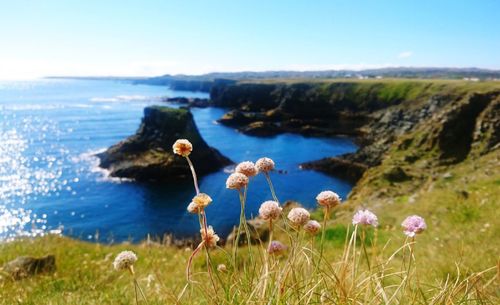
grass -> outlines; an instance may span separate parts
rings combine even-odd
[[[494,216],[498,208],[500,172],[492,165],[497,164],[499,157],[495,151],[476,160],[468,160],[450,170],[448,175],[434,181],[432,186],[421,189],[412,203],[407,196],[396,200],[386,197],[372,202],[373,209],[379,216],[381,226],[378,230],[369,229],[366,243],[373,270],[368,270],[358,234],[354,253],[351,235],[354,229],[349,220],[358,200],[348,201],[346,205],[335,212],[327,227],[323,265],[315,272],[320,237],[316,237],[313,248],[309,237],[301,237],[300,245],[293,250],[297,256],[281,289],[273,286],[281,270],[285,269],[291,254],[272,261],[275,265],[263,298],[255,291],[263,266],[263,254],[261,246],[252,246],[251,251],[256,261],[253,272],[248,264],[233,268],[229,259],[230,245],[210,251],[219,293],[214,292],[207,273],[205,255],[196,256],[192,267],[194,283],[186,286],[185,267],[192,249],[180,249],[153,243],[106,245],[83,242],[64,237],[50,236],[32,239],[24,239],[0,245],[0,265],[20,255],[42,256],[48,254],[56,254],[58,272],[13,282],[4,273],[0,282],[0,304],[132,304],[135,297],[130,274],[113,270],[112,263],[116,254],[125,249],[137,252],[139,259],[135,267],[139,283],[143,288],[150,304],[264,304],[267,299],[274,304],[302,304],[334,303],[347,304],[378,304],[386,302],[394,295],[391,304],[497,304],[500,300],[499,292],[494,285],[498,278],[499,220]],[[418,236],[414,251],[416,268],[409,272],[410,284],[403,284],[409,257],[409,248],[399,249],[406,242],[399,226],[404,216],[416,213],[425,217],[428,223],[428,230]],[[289,243],[290,234],[277,230],[275,238]],[[242,262],[248,262],[248,249],[244,247],[239,250]],[[222,263],[226,264],[227,272],[217,272],[215,267]],[[323,214],[319,211],[312,214],[313,218],[321,219]],[[490,173],[481,168],[492,168]]]

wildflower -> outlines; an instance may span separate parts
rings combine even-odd
[[[315,235],[318,234],[321,228],[321,227],[320,223],[314,220],[309,220],[303,227],[304,230],[311,235]]]
[[[217,266],[217,270],[222,273],[223,273],[227,272],[227,268],[225,264],[220,264]]]
[[[235,169],[235,172],[238,173],[244,174],[245,176],[250,177],[257,175],[258,171],[257,168],[253,162],[249,161],[245,161],[238,164]]]
[[[332,191],[323,191],[317,195],[316,199],[319,205],[323,206],[327,208],[332,208],[336,206],[341,204],[341,200],[340,196],[336,193]]]
[[[267,220],[277,220],[280,215],[282,211],[282,209],[276,201],[272,201],[270,200],[262,203],[259,209],[259,214],[262,219]]]
[[[248,184],[248,177],[243,174],[239,173],[232,173],[228,178],[226,182],[226,187],[229,189],[236,189],[238,190],[242,188]]]
[[[268,247],[267,252],[272,255],[276,255],[278,256],[284,254],[284,253],[287,249],[287,246],[278,241],[274,240],[272,241],[271,241]]]
[[[415,215],[414,215],[407,217],[402,223],[403,229],[404,227],[404,232],[407,236],[412,237],[413,237],[417,234],[421,233],[423,231],[427,228],[426,224],[423,218],[419,216]]]
[[[185,157],[189,156],[193,149],[193,147],[191,143],[186,139],[179,139],[173,144],[172,148],[174,153],[179,155]]]
[[[305,224],[309,221],[310,217],[309,213],[306,209],[302,208],[295,208],[291,209],[288,215],[288,218],[294,226],[301,226]]]
[[[378,227],[378,219],[376,215],[370,211],[368,210],[358,210],[354,215],[352,221],[353,225],[359,225],[357,224],[364,225],[370,225],[374,227]]]
[[[194,202],[192,202],[188,205],[187,210],[188,212],[194,214],[199,214],[197,213],[201,212],[202,208],[200,208],[200,206]]]
[[[256,167],[260,173],[261,172],[267,173],[271,171],[275,168],[275,164],[273,160],[269,158],[265,157],[264,158],[260,158],[256,163]]]
[[[204,228],[201,229],[200,232],[202,236],[202,240],[206,243],[205,244],[208,248],[212,248],[215,247],[220,238],[219,237],[214,231],[213,227],[209,225],[206,231],[206,233]]]
[[[131,251],[121,251],[116,257],[113,263],[115,270],[130,270],[132,271],[133,264],[137,261],[137,257],[135,253]]]
[[[193,201],[198,207],[202,209],[207,206],[212,202],[212,198],[208,195],[204,193],[199,193],[192,199],[192,203]]]

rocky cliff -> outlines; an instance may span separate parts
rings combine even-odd
[[[221,123],[235,127],[243,132],[255,135],[270,135],[282,132],[296,132],[308,135],[352,135],[360,145],[360,149],[355,153],[306,163],[301,166],[306,169],[315,169],[346,178],[354,182],[358,181],[367,169],[380,165],[394,143],[411,134],[422,126],[434,129],[427,131],[429,141],[433,146],[427,149],[439,151],[441,162],[458,162],[466,158],[470,151],[477,146],[487,152],[498,147],[498,97],[500,90],[500,83],[475,83],[459,81],[381,80],[368,81],[320,81],[304,83],[279,83],[271,82],[213,86],[211,93],[212,103],[217,106],[226,107],[232,109],[220,119]],[[387,176],[396,179],[405,179],[402,170],[396,170]]]
[[[136,134],[117,144],[112,146],[104,152],[98,155],[100,159],[100,166],[110,170],[111,176],[125,178],[129,178],[141,181],[168,180],[190,178],[190,173],[184,158],[174,155],[172,151],[172,144],[179,138],[189,139],[195,148],[190,157],[196,167],[197,173],[201,176],[216,171],[222,167],[231,164],[230,160],[222,155],[215,149],[208,146],[199,133],[191,113],[185,109],[175,109],[167,107],[152,106],[144,109],[144,116],[141,124]]]

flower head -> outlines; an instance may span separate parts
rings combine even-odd
[[[190,202],[187,208],[187,211],[190,213],[195,214],[199,214],[197,213],[201,212],[202,208],[201,209],[199,205],[194,202]]]
[[[250,177],[257,175],[258,171],[257,168],[253,162],[249,161],[245,161],[238,164],[235,169],[235,172],[238,173],[244,174],[245,176]]]
[[[212,198],[208,195],[204,193],[199,193],[192,199],[192,203],[193,201],[199,208],[203,208],[207,206],[212,202]]]
[[[284,254],[287,249],[287,246],[280,242],[275,240],[271,241],[268,247],[267,252],[272,255],[276,255],[278,256]]]
[[[243,174],[239,173],[232,173],[228,178],[226,182],[226,187],[229,189],[234,189],[238,190],[242,188],[247,185],[249,181],[248,177]]]
[[[267,220],[277,220],[280,215],[282,211],[282,209],[276,201],[272,201],[270,200],[262,203],[259,209],[259,214],[262,219]]]
[[[322,191],[317,195],[316,199],[319,205],[329,208],[332,208],[338,205],[340,205],[341,201],[341,200],[340,196],[336,193],[332,191]]]
[[[413,237],[417,234],[421,233],[423,231],[427,228],[426,224],[423,218],[419,216],[415,215],[414,215],[407,217],[402,223],[403,229],[404,227],[404,232],[407,236],[412,237]]]
[[[227,268],[225,264],[220,264],[217,266],[217,270],[222,273],[227,272]]]
[[[302,226],[308,222],[310,218],[310,214],[309,213],[306,209],[302,208],[295,208],[291,209],[288,215],[288,218],[292,224],[298,227],[298,226]]]
[[[275,168],[275,164],[273,160],[269,158],[265,157],[258,159],[255,165],[259,172],[262,172],[267,173],[271,171]]]
[[[321,227],[320,223],[315,220],[310,220],[303,226],[304,231],[312,235],[314,235],[318,234],[321,228]]]
[[[375,214],[368,210],[358,210],[354,215],[352,221],[353,225],[370,225],[374,227],[378,227],[378,218]]]
[[[204,228],[200,229],[200,232],[202,236],[202,240],[206,243],[205,244],[208,248],[212,248],[215,247],[220,238],[219,237],[214,231],[213,227],[212,226],[208,226],[206,233]]]
[[[185,157],[189,156],[193,149],[193,147],[191,143],[186,139],[179,139],[173,144],[172,148],[174,153],[179,155]]]
[[[131,251],[121,251],[116,257],[113,263],[114,268],[117,270],[130,270],[133,266],[133,264],[137,261],[137,257],[135,253]]]

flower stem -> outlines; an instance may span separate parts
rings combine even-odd
[[[200,193],[198,185],[198,181],[197,177],[193,164],[190,159],[189,156],[187,156],[185,157],[188,163],[192,174],[194,186],[195,188],[196,194],[198,194]]]

